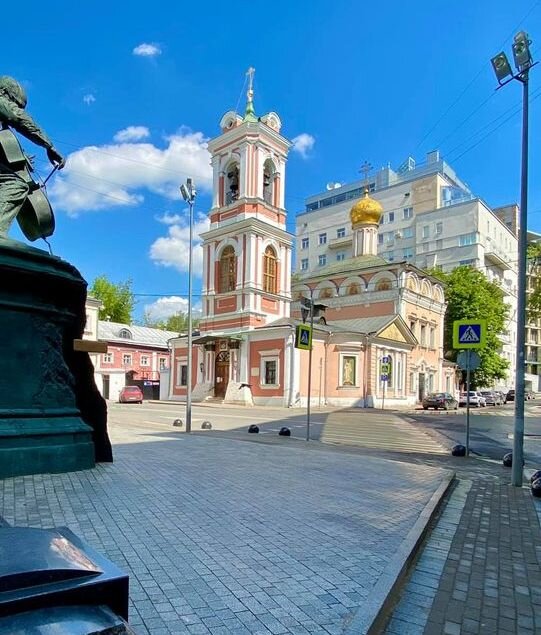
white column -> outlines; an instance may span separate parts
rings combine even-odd
[[[239,194],[239,198],[247,197],[247,189],[249,174],[249,146],[247,143],[243,143],[240,148],[240,173]]]
[[[281,159],[278,170],[281,176],[281,186],[280,193],[279,206],[281,209],[285,209],[285,187],[286,179],[285,160]]]
[[[219,206],[219,187],[220,159],[217,155],[211,158],[211,163],[213,170],[213,187],[212,208],[215,208]]]

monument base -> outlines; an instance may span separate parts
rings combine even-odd
[[[87,394],[91,387],[81,385],[77,370],[81,365],[79,355],[88,357],[88,353],[74,352],[74,340],[82,337],[85,318],[86,283],[77,270],[68,263],[43,251],[14,241],[0,239],[0,334],[2,338],[2,368],[0,374],[0,478],[39,473],[57,473],[92,468],[95,462],[92,421],[82,421],[80,394]]]

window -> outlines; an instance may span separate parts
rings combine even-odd
[[[376,291],[383,291],[390,290],[391,288],[391,281],[388,279],[381,279],[376,285]]]
[[[402,229],[403,238],[412,238],[413,236],[413,228],[409,227]]]
[[[304,271],[308,270],[308,259],[302,259],[301,262],[301,270]]]
[[[113,361],[113,353],[109,353],[109,352],[103,354],[103,362],[106,363],[112,363]]]
[[[319,267],[320,266],[325,266],[326,264],[326,256],[324,253],[323,255],[319,255],[318,260]]]
[[[395,213],[393,212],[389,212],[388,217],[388,222],[390,223],[394,222],[395,218]]]
[[[442,234],[443,230],[443,223],[441,222],[437,222],[436,225],[436,235],[438,235]]]
[[[266,247],[264,255],[263,272],[263,290],[268,293],[277,294],[277,258],[276,253],[273,247],[269,245]]]
[[[225,189],[225,204],[230,205],[239,198],[239,188],[240,176],[238,164],[232,162],[226,170]]]
[[[140,365],[143,366],[148,366],[150,365],[149,361],[149,357],[146,355],[142,355],[140,358]]]
[[[267,386],[278,386],[278,357],[268,357],[262,358],[261,365],[261,384]]]
[[[182,361],[177,363],[177,369],[176,386],[187,386],[187,365],[185,361]]]
[[[411,332],[415,335],[416,331],[416,322],[415,320],[411,320],[409,325],[410,327]]]
[[[407,207],[403,209],[403,219],[411,219],[413,216],[413,207]]]
[[[429,227],[428,225],[424,225],[422,229],[422,238],[428,238],[429,236]]]
[[[378,245],[382,245],[384,241],[384,235],[380,233],[379,235],[378,233]]]
[[[437,241],[436,239],[436,248],[437,250],[441,250],[443,247],[443,241],[442,239],[438,239]]]
[[[337,253],[336,258],[337,261],[344,261],[345,259],[345,253],[341,252],[342,253]]]
[[[434,348],[435,346],[435,329],[434,327],[430,327],[429,336],[429,344],[430,348]]]
[[[423,243],[422,244],[422,252],[425,253],[429,251],[429,243],[427,242]]]
[[[357,381],[356,374],[357,360],[356,356],[348,355],[342,355],[340,386],[357,386]]]
[[[393,243],[394,241],[394,232],[390,231],[392,232],[387,232],[385,235],[385,239],[387,243]]]
[[[322,233],[320,234],[319,235],[319,245],[325,245],[327,242],[327,235],[326,233]]]
[[[167,359],[165,358],[159,358],[159,370],[162,371],[167,369]]]
[[[132,355],[130,354],[123,354],[123,364],[124,366],[128,366],[132,364]]]
[[[421,346],[426,346],[426,325],[421,325],[420,330],[420,342]]]
[[[461,260],[459,261],[459,265],[470,266],[474,266],[476,262],[476,260],[474,259],[464,259],[466,260]]]
[[[360,293],[360,285],[356,283],[351,283],[347,288],[347,295],[356,295]]]
[[[231,246],[226,246],[222,252],[219,263],[219,292],[222,293],[232,291],[235,289],[236,283],[236,258],[234,248]]]
[[[403,249],[403,258],[406,259],[412,259],[414,256],[413,252],[413,248],[407,248]]]
[[[468,246],[476,243],[477,241],[477,234],[476,232],[472,232],[472,233],[460,235],[458,238],[459,238],[459,246]]]
[[[309,238],[307,237],[301,239],[301,249],[308,249],[309,247]]]
[[[273,162],[269,159],[267,159],[264,164],[263,173],[263,197],[265,201],[269,204],[274,205],[274,184],[275,170]]]
[[[392,251],[388,251],[386,255],[386,259],[390,262],[394,261],[394,252]]]
[[[344,238],[345,236],[345,228],[341,228],[337,229],[337,238]]]
[[[119,333],[119,337],[123,339],[132,339],[132,335],[130,331],[127,329],[121,329]]]

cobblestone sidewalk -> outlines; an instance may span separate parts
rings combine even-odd
[[[533,635],[541,632],[541,530],[535,506],[528,488],[519,489],[508,485],[509,478],[486,475],[460,480],[432,533],[386,629],[387,635],[473,635],[477,634],[498,635]]]
[[[122,430],[114,464],[71,474],[21,477],[0,482],[0,515],[12,524],[46,527],[66,525],[130,574],[130,621],[140,635],[180,635],[184,633],[223,635],[340,635],[368,598],[436,490],[449,478],[448,470],[337,452],[308,451],[285,444],[272,445],[134,429],[126,425]]]

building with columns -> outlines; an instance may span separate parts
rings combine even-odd
[[[428,390],[454,390],[454,368],[443,367],[442,337],[445,303],[441,284],[407,262],[389,263],[377,255],[379,226],[383,208],[365,193],[350,211],[354,236],[352,257],[291,281],[293,236],[287,232],[284,199],[286,163],[290,143],[281,133],[281,119],[273,111],[259,118],[254,112],[253,93],[250,85],[245,115],[228,112],[220,119],[221,134],[209,142],[213,172],[213,196],[209,230],[203,233],[203,277],[201,333],[193,338],[192,373],[192,400],[218,399],[226,402],[294,407],[306,405],[309,397],[314,405],[379,406],[385,393],[386,403],[398,406],[412,404]],[[313,333],[312,391],[308,396],[308,351],[295,349],[295,329],[300,320],[300,300],[304,295],[325,304],[325,315],[319,318]],[[171,339],[172,363],[168,396],[173,399],[185,399],[187,376],[187,337]],[[380,381],[382,357],[390,357],[391,371],[387,382]]]

